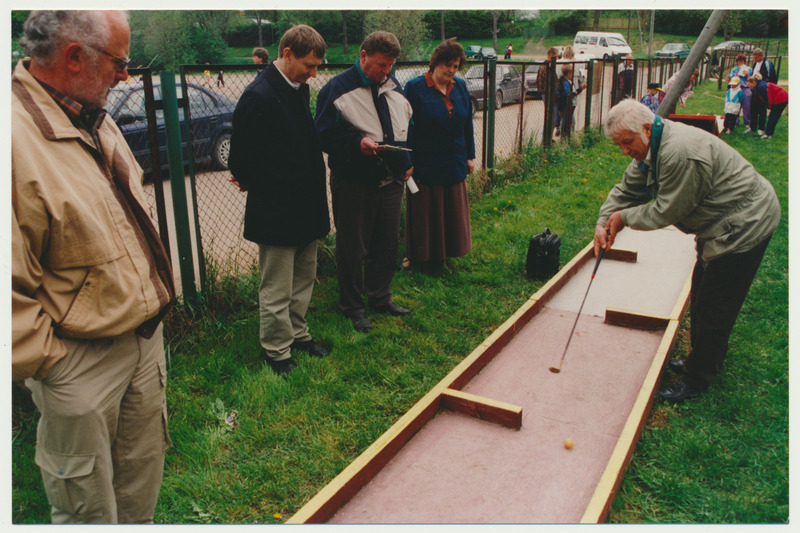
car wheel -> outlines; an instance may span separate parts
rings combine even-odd
[[[498,90],[496,93],[495,98],[495,109],[498,110],[502,108],[503,102],[503,95],[502,91]]]
[[[477,100],[473,97],[471,97],[470,99],[471,101],[472,113],[473,117],[476,113],[478,109],[478,104]]]
[[[217,138],[213,146],[212,157],[214,167],[219,170],[228,170],[228,161],[230,150],[231,132],[222,132]]]

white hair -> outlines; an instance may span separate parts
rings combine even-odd
[[[24,35],[20,41],[29,56],[37,60],[42,66],[51,67],[57,59],[58,52],[62,47],[71,42],[76,42],[102,49],[106,48],[111,38],[111,31],[109,21],[104,11],[96,10],[52,10],[50,11],[32,11],[24,25]],[[85,52],[93,57],[98,54],[90,48]]]
[[[607,137],[612,138],[622,131],[628,131],[636,133],[642,132],[644,125],[653,123],[655,115],[648,107],[632,98],[626,98],[620,102],[609,111],[604,124],[604,133]]]

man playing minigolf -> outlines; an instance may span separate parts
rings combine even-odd
[[[595,234],[595,253],[612,246],[617,233],[627,226],[639,230],[653,230],[673,225],[683,232],[696,235],[697,258],[692,277],[690,313],[691,317],[691,351],[685,360],[672,360],[668,366],[682,377],[659,394],[666,401],[679,402],[706,390],[722,366],[733,326],[780,217],[780,207],[772,185],[762,176],[739,153],[717,137],[698,128],[659,118],[647,106],[627,98],[609,111],[605,124],[605,134],[633,160],[600,209]]]

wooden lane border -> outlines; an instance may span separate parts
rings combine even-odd
[[[457,394],[507,343],[593,256],[593,242],[590,242],[498,328],[494,331],[472,352],[347,467],[324,487],[286,522],[294,524],[309,523],[322,523],[328,520],[383,468],[404,444],[442,408],[443,403],[453,406],[460,403],[463,411],[467,411],[465,397],[474,402],[474,411],[478,412],[478,404],[492,402],[493,408],[479,408],[484,413],[492,411],[495,419],[503,418],[498,414],[504,410],[503,416],[513,418],[516,406],[487,400],[476,402],[474,395],[466,396]],[[621,250],[605,256],[610,259],[631,261],[636,252]],[[501,410],[496,409],[496,405],[503,405]]]
[[[691,287],[691,272],[686,281],[682,291],[669,317],[669,321],[661,342],[630,413],[607,465],[581,520],[581,523],[600,523],[605,521],[624,475],[649,414],[657,391],[664,366],[673,350],[676,342],[680,324],[689,303]]]
[[[442,406],[452,411],[463,413],[469,416],[495,423],[514,429],[520,429],[522,424],[522,407],[451,389],[442,392]]]

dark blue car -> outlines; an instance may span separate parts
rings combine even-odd
[[[212,167],[218,170],[227,170],[232,126],[232,115],[237,103],[205,87],[190,82],[188,89],[195,163],[211,163]],[[107,109],[121,130],[137,161],[148,175],[152,171],[152,161],[145,108],[144,88],[142,82],[128,81],[118,85],[110,91]],[[168,168],[163,110],[156,109],[156,118],[161,168]],[[184,128],[183,106],[179,106],[184,165],[188,164],[187,140]],[[157,102],[161,100],[160,84],[154,83],[154,96]],[[176,86],[178,99],[182,98],[182,89],[179,82]]]

